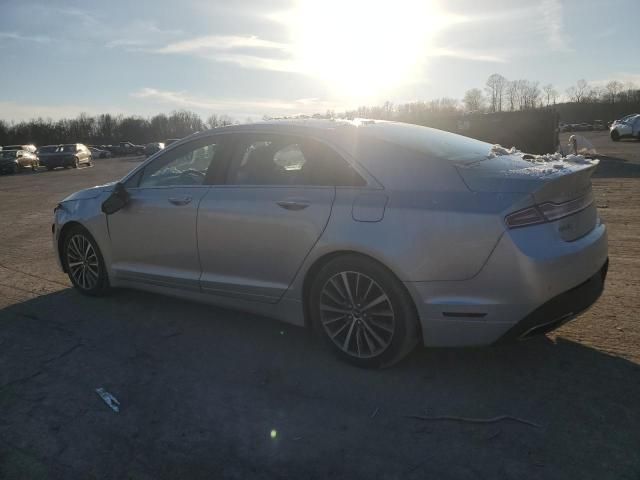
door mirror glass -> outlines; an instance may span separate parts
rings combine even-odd
[[[121,183],[117,183],[113,191],[109,197],[103,202],[101,208],[103,213],[110,215],[117,212],[123,208],[128,204],[129,200],[129,194]]]

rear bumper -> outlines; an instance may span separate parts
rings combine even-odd
[[[609,260],[607,259],[600,271],[581,284],[551,299],[528,315],[504,334],[498,341],[501,342],[522,339],[549,332],[558,328],[585,311],[595,303],[603,292],[608,269]]]
[[[586,235],[572,242],[561,241],[555,225],[545,224],[505,232],[481,271],[471,279],[459,281],[405,282],[417,308],[425,346],[445,347],[490,345],[504,338],[519,338],[530,333],[552,329],[569,320],[596,301],[602,290],[606,274],[608,252],[606,227],[598,222],[597,226]]]

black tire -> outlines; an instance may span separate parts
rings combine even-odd
[[[76,169],[79,168],[79,160],[76,156],[73,160],[72,167]]]
[[[355,254],[345,254],[329,260],[317,273],[312,281],[308,299],[308,310],[313,329],[339,358],[359,367],[368,368],[382,368],[391,366],[409,354],[419,341],[418,317],[412,299],[401,282],[384,266],[366,257]],[[386,299],[374,307],[388,309],[376,312],[373,307],[366,308],[364,302],[371,304],[384,296]],[[356,310],[351,309],[349,297],[353,298],[357,306]],[[335,283],[343,278],[342,289],[335,289]],[[352,283],[348,292],[344,287],[345,283]],[[343,316],[344,320],[327,315]],[[335,300],[344,300],[341,306]],[[333,307],[345,309],[337,312]],[[349,352],[351,348],[358,351]],[[348,317],[347,311],[352,312]],[[335,339],[330,338],[332,333]],[[327,313],[326,308],[331,307]],[[372,287],[368,288],[370,282]]]
[[[39,165],[35,162],[34,161],[31,165],[32,172],[37,172],[38,166]]]
[[[618,132],[616,130],[612,130],[610,135],[612,140],[612,141],[616,142],[620,140],[620,136]]]
[[[14,174],[18,174],[20,172],[20,168],[18,164],[17,163],[12,166],[12,173]]]
[[[103,258],[99,248],[96,242],[89,232],[83,227],[77,225],[70,228],[65,234],[63,241],[62,257],[64,266],[70,280],[76,289],[82,294],[92,296],[100,296],[105,294],[109,289],[109,283]],[[77,247],[82,246],[86,248],[86,243],[82,243],[83,241],[88,242],[93,250],[94,256],[93,258],[91,251],[86,258],[77,258],[78,250],[85,250]],[[78,266],[73,264],[81,261],[87,265],[84,269],[84,277],[77,270]],[[83,283],[84,278],[88,283]],[[78,268],[83,269],[84,265]],[[95,262],[90,261],[95,258]]]

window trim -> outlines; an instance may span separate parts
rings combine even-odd
[[[268,130],[261,130],[253,129],[248,131],[236,133],[228,159],[226,171],[224,175],[224,183],[220,186],[236,188],[325,188],[358,189],[381,189],[381,185],[376,185],[372,183],[370,174],[362,169],[357,162],[353,160],[326,141],[313,135],[306,135],[295,132],[287,132]],[[246,137],[261,136],[286,137],[300,140],[301,142],[310,140],[318,143],[329,150],[357,174],[363,181],[363,185],[325,185],[303,184],[238,184],[230,182],[233,168],[240,160],[242,152],[241,151],[242,146],[247,144]]]
[[[229,151],[234,145],[234,140],[231,133],[202,136],[188,141],[180,142],[176,142],[166,149],[160,150],[158,156],[154,155],[133,170],[120,181],[127,189],[136,191],[149,190],[181,188],[207,188],[219,184],[214,177],[217,175],[219,181],[225,178],[229,160]],[[220,153],[221,159],[219,163],[212,161],[207,170],[202,184],[196,185],[169,185],[147,186],[140,186],[141,182],[146,170],[149,166],[162,159],[167,155],[174,155],[176,151],[189,146],[200,145],[190,150],[194,150],[212,144],[220,145],[221,149]],[[138,175],[139,177],[134,185],[130,186],[126,184]]]

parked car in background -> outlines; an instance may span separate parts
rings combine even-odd
[[[165,148],[165,144],[161,142],[151,142],[153,143],[148,143],[145,147],[145,156],[149,157],[150,156]]]
[[[27,151],[32,153],[36,153],[37,149],[34,144],[26,144],[22,145],[7,145],[3,147],[3,150],[20,150]]]
[[[145,151],[145,147],[141,145],[137,145],[132,143],[128,141],[122,141],[116,146],[112,147],[111,151],[114,156],[140,155],[144,155]]]
[[[95,147],[88,147],[94,159],[99,158],[97,159],[109,158],[112,156],[111,152],[107,150],[105,150]]]
[[[70,167],[77,168],[83,164],[90,166],[92,163],[92,156],[90,151],[84,144],[64,144],[58,146],[53,152],[49,153],[41,160],[41,164],[49,170],[52,170],[57,167]]]
[[[55,154],[58,148],[62,145],[48,145],[42,146],[37,148],[36,154],[38,157],[41,166],[47,164],[47,159],[51,156]]]
[[[623,138],[629,138],[634,137],[640,139],[640,114],[636,114],[634,115],[630,115],[614,122],[611,127],[610,132],[610,136],[613,141],[618,141]]]
[[[22,170],[29,168],[35,172],[38,167],[38,158],[35,153],[28,150],[16,149],[3,149],[0,153],[0,172],[5,173],[17,173]]]
[[[314,329],[341,358],[363,367],[387,367],[407,355],[418,343],[427,346],[485,346],[502,339],[520,339],[554,330],[593,304],[602,292],[607,271],[607,231],[598,217],[590,180],[598,162],[566,163],[558,170],[528,160],[522,153],[496,152],[496,146],[459,135],[414,125],[377,121],[286,120],[226,127],[193,135],[142,163],[118,183],[95,187],[71,194],[55,208],[52,232],[58,260],[74,286],[83,294],[100,295],[110,287],[133,287],[251,311]]]
[[[603,120],[595,120],[593,123],[593,129],[596,130],[600,131],[608,129],[607,128],[607,126]]]

